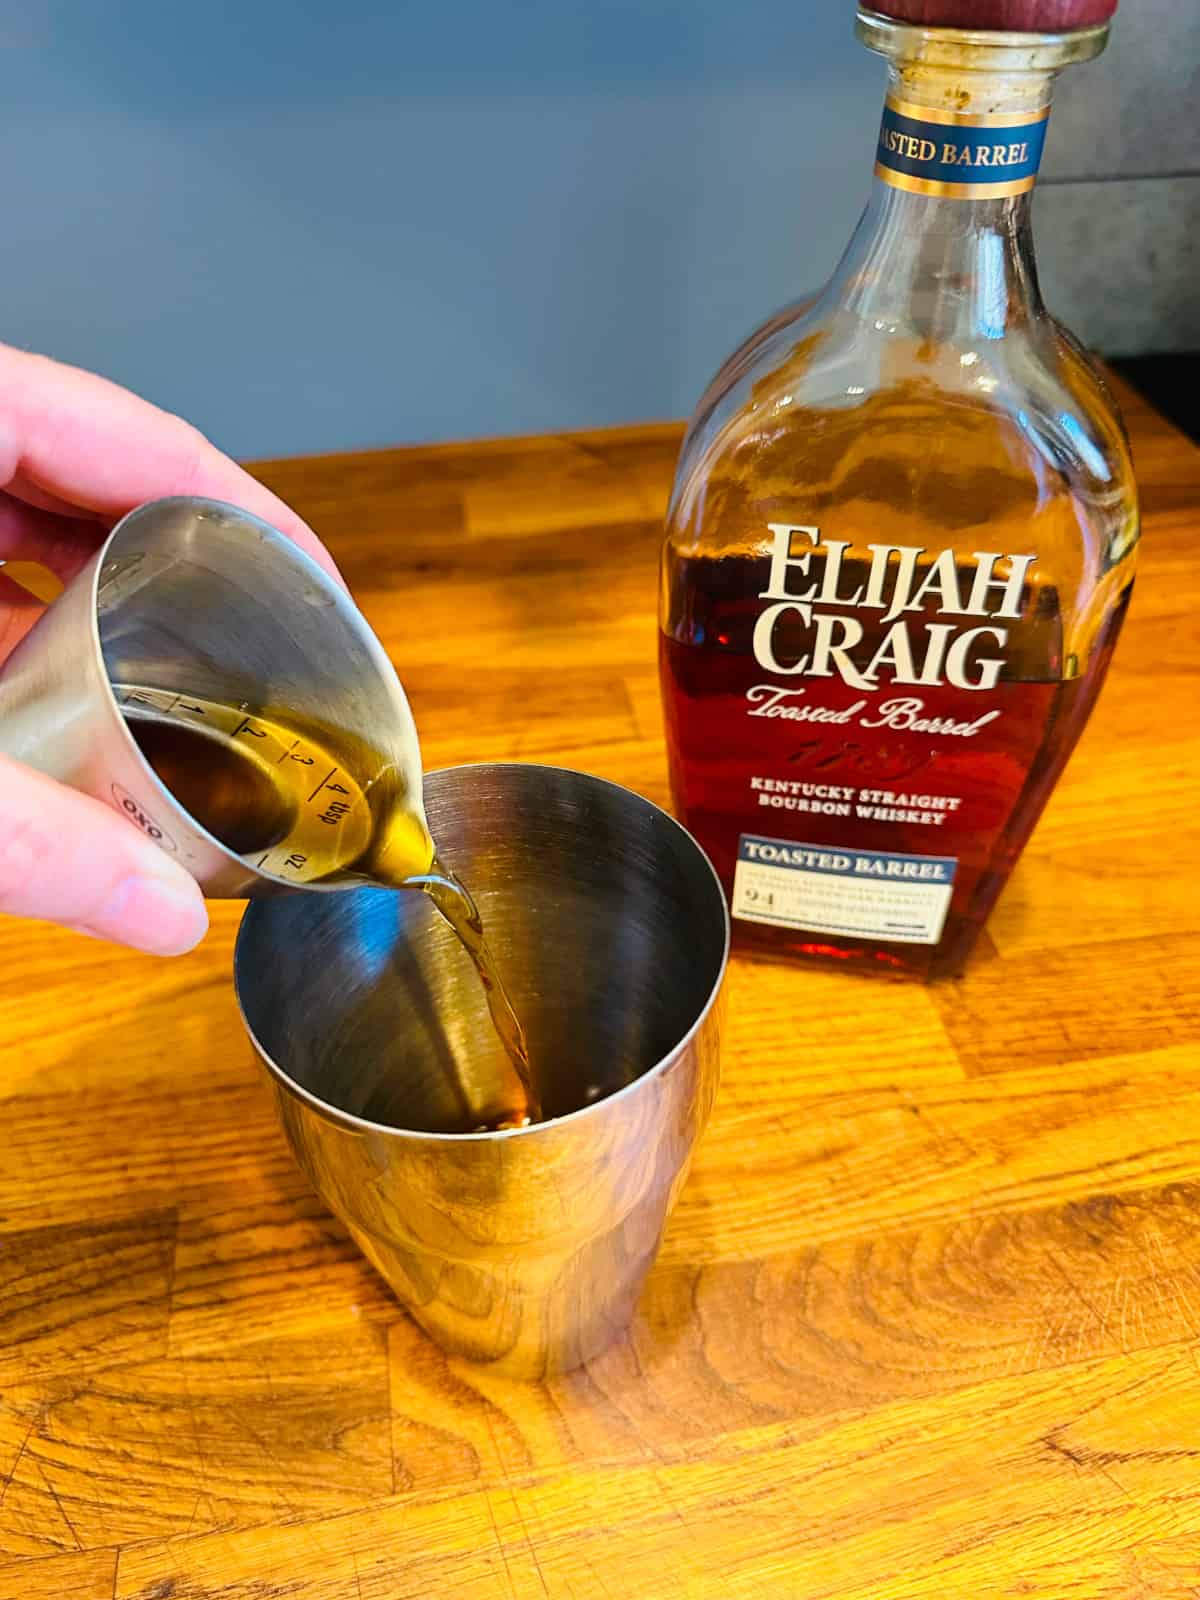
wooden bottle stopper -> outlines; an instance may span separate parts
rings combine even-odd
[[[1107,21],[1116,12],[1118,0],[868,0],[871,9],[881,15],[897,20],[933,27],[1042,33],[1067,31]]]

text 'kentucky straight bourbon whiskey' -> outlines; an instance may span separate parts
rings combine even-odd
[[[1040,302],[1028,214],[1056,70],[1100,51],[1116,0],[891,0],[895,16],[859,11],[859,37],[889,58],[890,83],[877,150],[873,197],[829,286],[766,323],[725,363],[702,400],[684,442],[671,501],[662,572],[661,667],[673,790],[679,815],[711,854],[729,894],[739,943],[931,978],[959,971],[1083,729],[1104,677],[1132,586],[1138,510],[1125,436],[1101,375]]]

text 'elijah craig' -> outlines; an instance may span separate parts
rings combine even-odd
[[[726,364],[697,409],[679,462],[664,551],[661,663],[673,786],[678,812],[712,855],[730,896],[739,943],[930,977],[959,971],[1083,728],[1097,696],[1128,601],[1137,533],[1136,499],[1124,435],[1102,378],[1045,309],[1038,294],[1027,211],[1056,67],[1102,48],[1104,28],[1030,36],[914,28],[860,11],[859,34],[890,57],[891,86],[878,145],[874,196],[830,286],[766,324]]]
[[[915,639],[904,613],[920,613],[924,605],[933,604],[938,615],[1019,619],[1026,575],[1037,558],[1031,555],[1007,557],[991,552],[973,552],[974,570],[965,593],[955,551],[946,548],[926,569],[917,565],[926,552],[913,546],[869,544],[870,565],[865,580],[840,593],[849,544],[839,541],[824,542],[821,577],[795,592],[788,588],[789,571],[809,574],[812,552],[793,555],[794,535],[822,545],[818,528],[771,523],[770,581],[758,598],[772,602],[759,613],[752,640],[755,657],[767,670],[784,675],[835,676],[856,687],[874,690],[883,676],[897,683],[937,685],[945,681],[958,688],[992,689],[997,683],[1009,630],[995,625],[961,628],[952,623],[926,622]],[[811,629],[812,647],[792,663],[782,662],[775,648],[777,629],[793,615]],[[861,666],[858,659],[868,625],[852,616],[855,609],[878,612],[886,630]],[[1004,563],[1005,576],[996,576],[997,563]],[[815,606],[843,608],[814,613]]]

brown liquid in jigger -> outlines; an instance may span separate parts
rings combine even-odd
[[[341,758],[309,735],[300,734],[274,717],[246,713],[247,708],[132,686],[118,686],[115,692],[131,734],[159,779],[194,819],[231,851],[265,872],[301,885],[345,873],[391,887],[424,891],[470,957],[484,990],[493,1025],[513,1070],[511,1084],[497,1087],[496,1104],[465,1110],[462,1123],[439,1131],[470,1132],[521,1126],[540,1119],[541,1110],[532,1078],[525,1036],[487,944],[482,919],[470,892],[437,856],[422,817],[404,806],[402,795],[373,806],[369,794],[375,780],[361,781],[350,758]]]

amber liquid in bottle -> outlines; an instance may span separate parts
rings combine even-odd
[[[1054,67],[1087,52],[1049,36],[1032,54],[1016,35],[965,36],[961,50],[930,57],[930,31],[872,19],[859,30],[894,61],[874,197],[833,281],[818,297],[774,318],[725,364],[702,401],[683,448],[669,515],[662,571],[660,662],[673,793],[679,815],[710,853],[730,897],[739,946],[901,975],[933,977],[959,973],[1087,721],[1106,671],[1130,594],[1138,514],[1124,435],[1101,377],[1040,303],[1029,226],[1029,189]],[[1016,170],[989,168],[986,185],[948,181],[941,160],[976,160],[979,145]]]
[[[791,684],[763,672],[751,648],[757,607],[747,599],[766,585],[768,561],[760,556],[681,559],[673,590],[687,599],[688,613],[660,636],[670,777],[681,815],[709,852],[731,897],[741,838],[767,836],[822,847],[918,857],[948,853],[955,859],[953,896],[936,943],[796,928],[774,918],[768,889],[737,923],[740,947],[829,958],[847,964],[928,978],[959,972],[1085,724],[1108,663],[1129,595],[1109,614],[1088,674],[1064,678],[1058,596],[1052,588],[1029,598],[1030,623],[1019,659],[1011,661],[983,707],[964,705],[964,692],[942,686],[887,698],[920,701],[920,711],[898,710],[896,727],[869,728],[855,722],[797,721],[787,715],[803,706]],[[903,723],[968,722],[996,711],[995,725],[971,736],[935,737]],[[838,717],[862,703],[863,695],[840,682],[822,687],[819,707]],[[868,657],[878,646],[882,628],[863,639]],[[803,653],[799,627],[789,645],[792,659]],[[778,652],[789,651],[785,620]]]

